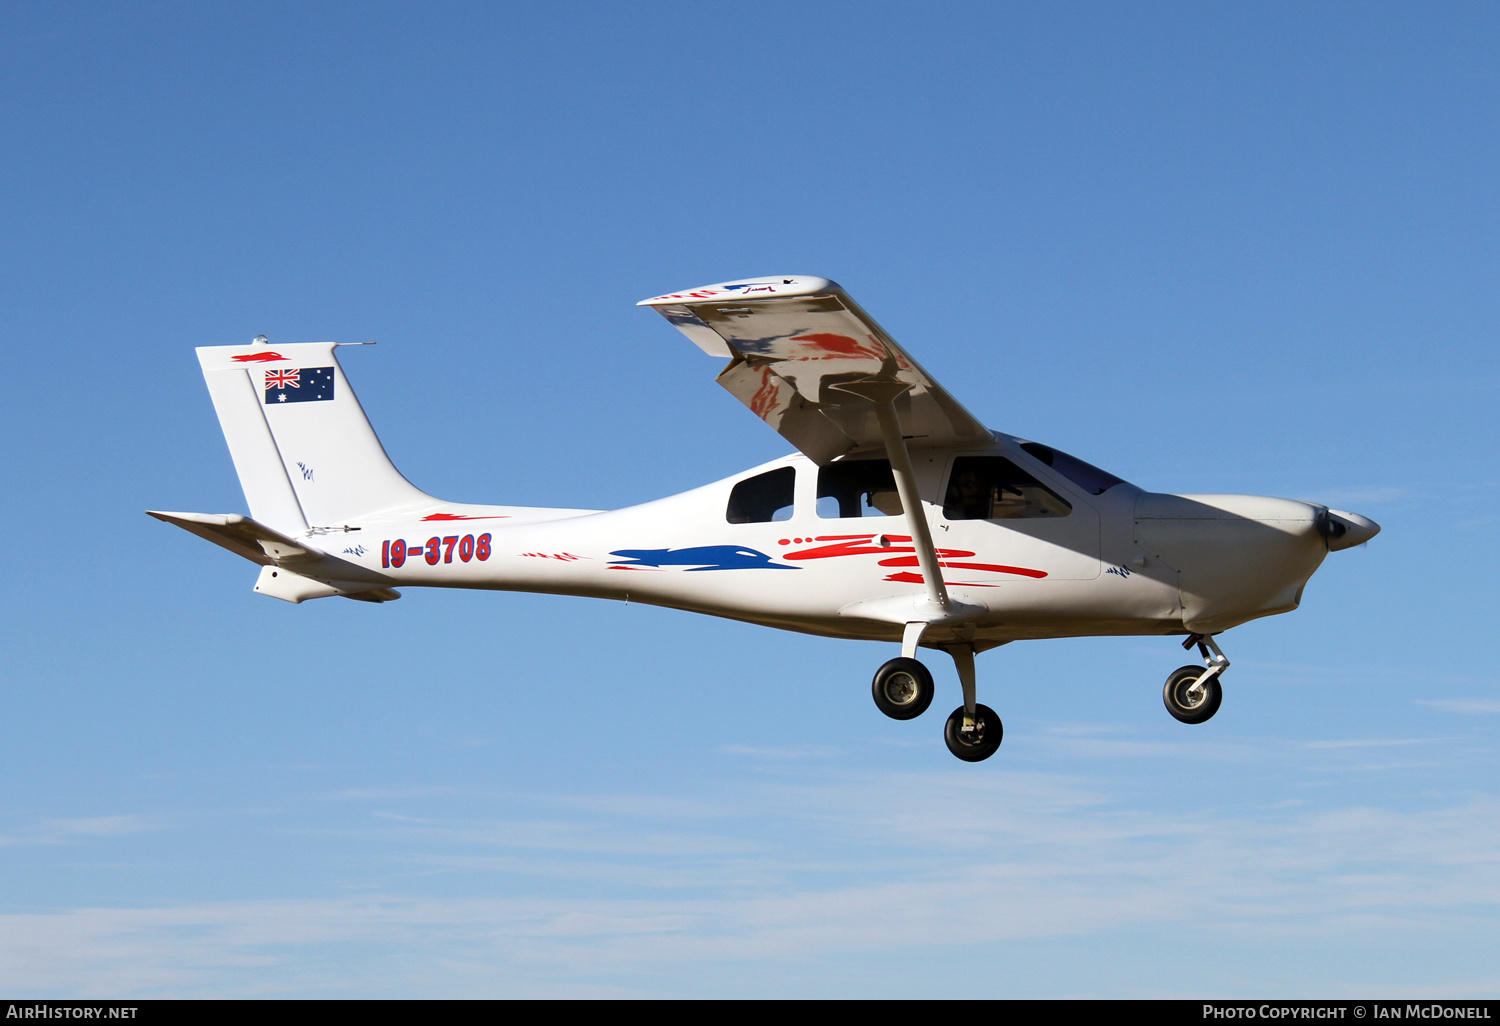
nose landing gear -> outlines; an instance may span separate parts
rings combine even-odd
[[[1210,635],[1194,634],[1185,639],[1182,647],[1189,648],[1196,644],[1204,660],[1204,668],[1190,665],[1174,670],[1164,684],[1163,699],[1169,714],[1181,722],[1192,724],[1205,722],[1217,712],[1222,700],[1222,690],[1219,679],[1230,663]]]

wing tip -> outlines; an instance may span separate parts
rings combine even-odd
[[[638,302],[636,306],[690,305],[696,303],[737,299],[754,300],[795,297],[830,291],[843,291],[837,283],[822,277],[802,275],[778,275],[755,278],[743,278],[649,298]]]

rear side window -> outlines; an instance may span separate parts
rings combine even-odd
[[[1070,504],[1011,461],[1002,457],[958,457],[954,461],[944,502],[944,515],[949,520],[986,520],[1066,516],[1071,510]]]
[[[833,463],[819,469],[816,512],[820,518],[835,519],[901,515],[902,508],[889,460],[859,460]]]
[[[791,518],[794,504],[795,470],[791,467],[785,467],[738,482],[732,490],[725,515],[729,523],[754,523],[784,521]]]
[[[1038,443],[1028,442],[1019,446],[1027,453],[1053,469],[1090,495],[1098,495],[1124,481],[1119,478],[1066,453]]]

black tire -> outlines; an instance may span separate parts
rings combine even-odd
[[[1169,713],[1178,720],[1185,723],[1194,724],[1205,722],[1217,712],[1222,700],[1222,691],[1218,675],[1210,680],[1195,697],[1187,692],[1205,671],[1205,667],[1189,665],[1175,670],[1167,679],[1164,686],[1163,699]]]
[[[963,732],[964,707],[960,706],[948,718],[944,731],[944,738],[950,752],[962,761],[975,762],[987,759],[998,749],[1003,739],[1003,725],[997,713],[980,703],[976,708],[976,730],[969,732]]]
[[[896,720],[909,720],[922,714],[930,706],[934,693],[934,686],[931,674],[922,663],[914,659],[899,657],[890,660],[880,667],[873,680],[872,692],[875,703],[882,713]]]

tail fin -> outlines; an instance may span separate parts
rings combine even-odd
[[[197,355],[253,519],[293,537],[309,528],[336,526],[372,512],[406,506],[419,507],[437,501],[409,483],[391,463],[332,352],[338,343],[300,343],[272,346],[260,339],[248,346],[199,347]]]

